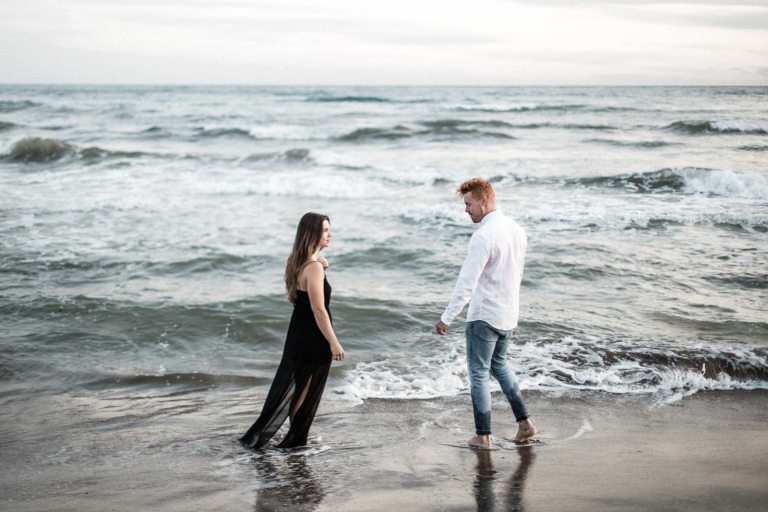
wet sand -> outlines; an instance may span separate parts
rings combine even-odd
[[[546,446],[482,452],[445,446],[438,443],[462,443],[472,432],[469,396],[423,401],[372,400],[352,408],[331,400],[324,401],[314,427],[322,440],[296,454],[271,450],[254,456],[234,441],[253,421],[253,399],[241,390],[163,398],[185,402],[183,410],[142,420],[142,410],[157,406],[158,397],[133,397],[135,414],[109,416],[115,405],[100,403],[105,398],[41,397],[23,405],[31,410],[50,406],[50,415],[41,414],[27,425],[3,425],[0,452],[3,462],[0,490],[2,510],[339,510],[517,510],[538,511],[561,510],[765,510],[768,496],[768,391],[700,393],[669,406],[657,407],[648,398],[584,393],[555,397],[538,392],[526,396]],[[498,446],[511,447],[500,438],[514,436],[515,423],[501,395],[494,395],[493,423]]]

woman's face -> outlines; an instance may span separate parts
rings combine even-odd
[[[329,246],[332,236],[330,230],[330,226],[329,221],[325,220],[323,222],[323,231],[321,237],[319,248],[321,250]]]

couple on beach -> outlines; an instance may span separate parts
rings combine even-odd
[[[462,267],[450,302],[435,327],[437,334],[445,335],[450,324],[469,301],[466,328],[466,352],[476,433],[467,443],[471,448],[491,449],[491,398],[488,377],[493,374],[509,402],[518,424],[515,442],[524,443],[538,432],[528,414],[515,376],[507,365],[506,354],[514,329],[518,323],[519,294],[527,242],[524,230],[513,220],[503,215],[495,206],[495,193],[491,184],[479,177],[463,182],[457,190],[472,221],[480,226],[470,239],[467,257]],[[281,361],[259,418],[241,439],[246,446],[256,449],[265,445],[283,424],[286,418],[290,418],[290,429],[277,448],[289,448],[305,445],[325,385],[332,360],[344,360],[345,353],[334,332],[329,308],[331,288],[324,274],[328,264],[318,253],[330,245],[331,238],[329,217],[308,212],[300,220],[293,248],[286,265],[285,280],[288,299],[294,306]]]

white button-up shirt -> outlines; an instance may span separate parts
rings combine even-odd
[[[473,234],[470,240],[466,259],[462,267],[450,302],[441,318],[444,324],[449,325],[471,299],[466,321],[484,320],[497,330],[511,330],[518,325],[520,284],[522,279],[527,240],[525,232],[520,225],[497,210],[489,213],[481,220],[479,229]]]

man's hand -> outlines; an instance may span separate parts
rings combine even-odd
[[[445,335],[447,331],[448,326],[441,321],[443,320],[439,320],[435,327],[437,334],[441,335]]]
[[[326,270],[329,266],[328,262],[327,261],[324,257],[321,257],[316,261],[320,262],[324,270]]]

